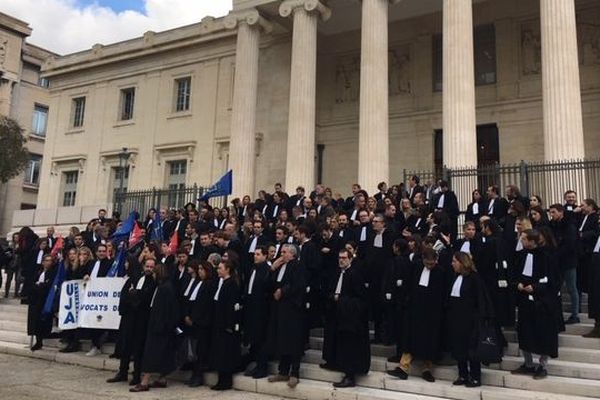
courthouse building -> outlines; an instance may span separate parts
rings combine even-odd
[[[26,38],[31,34],[32,30],[27,23],[0,12],[0,115],[10,117],[16,120],[24,130],[24,134],[27,141],[26,146],[30,153],[30,160],[24,172],[5,184],[0,183],[0,237],[10,229],[14,210],[34,209],[36,207],[41,165],[47,126],[47,118],[49,111],[49,96],[47,87],[48,81],[40,77],[41,65],[46,58],[55,54],[26,42]]]
[[[401,182],[404,169],[428,169],[539,160],[561,160],[600,156],[600,3],[596,0],[283,0],[234,0],[232,13],[222,18],[207,17],[198,23],[163,32],[146,32],[142,37],[114,44],[98,44],[86,51],[50,59],[43,65],[43,76],[50,81],[50,112],[37,212],[16,213],[14,225],[64,223],[87,219],[98,206],[109,206],[122,177],[127,190],[209,185],[229,169],[234,169],[234,195],[252,194],[281,181],[288,193],[300,184],[309,188],[319,181],[346,195],[354,181],[373,192],[378,181]],[[119,154],[124,146],[131,154],[126,171],[119,168]]]

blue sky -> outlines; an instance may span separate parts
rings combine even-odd
[[[119,12],[127,10],[133,10],[144,13],[144,0],[77,0],[77,3],[82,7],[96,4],[100,6],[112,8],[111,9],[116,12]]]

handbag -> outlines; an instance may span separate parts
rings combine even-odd
[[[480,362],[485,364],[498,363],[502,362],[502,347],[501,342],[499,339],[498,331],[495,324],[491,320],[480,321],[476,346],[475,347],[474,355]]]
[[[189,336],[185,335],[181,341],[177,353],[177,363],[180,367],[185,364],[197,362],[197,355],[196,351],[197,341],[196,339]]]

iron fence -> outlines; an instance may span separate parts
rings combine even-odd
[[[423,181],[443,179],[448,182],[452,190],[456,193],[461,211],[464,212],[471,201],[473,189],[479,189],[484,197],[487,187],[497,185],[501,190],[509,185],[515,185],[519,187],[522,195],[528,197],[537,195],[541,197],[545,206],[556,203],[562,203],[564,191],[571,189],[576,191],[580,200],[590,197],[596,199],[600,199],[600,159],[587,159],[583,160],[571,160],[551,162],[528,162],[522,161],[517,164],[497,164],[477,167],[452,169],[444,168],[441,172],[404,170],[404,181],[406,185],[411,176],[416,175]]]
[[[132,211],[138,211],[142,217],[145,216],[150,208],[176,208],[174,209],[182,208],[189,203],[197,204],[199,198],[203,195],[205,188],[195,185],[192,186],[162,189],[156,188],[141,190],[137,190],[122,192],[116,191],[114,198],[115,209],[120,211],[122,216],[128,215]],[[226,196],[211,198],[209,202],[213,207],[222,207],[226,205]]]

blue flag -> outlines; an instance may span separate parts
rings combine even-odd
[[[213,185],[207,189],[207,191],[197,200],[206,200],[212,197],[224,196],[232,194],[232,170],[230,170]]]
[[[132,211],[128,217],[116,231],[112,234],[111,239],[114,242],[119,242],[123,240],[128,240],[129,236],[133,229],[137,219],[139,218],[139,214],[135,211]]]
[[[126,247],[123,241],[120,243],[119,248],[111,267],[107,273],[107,277],[111,277],[124,276],[124,272],[126,255]]]
[[[153,228],[151,233],[150,240],[164,241],[163,235],[163,232],[161,220],[160,215],[160,211],[156,211],[154,219],[152,226]]]
[[[51,315],[53,312],[53,308],[56,297],[60,290],[62,284],[66,276],[66,272],[63,259],[61,260],[58,266],[58,269],[53,281],[49,292],[43,307],[42,315]]]

